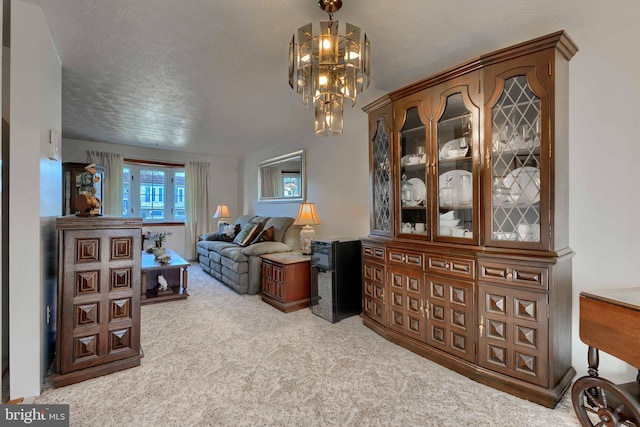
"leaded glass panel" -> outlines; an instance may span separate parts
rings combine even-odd
[[[373,144],[374,195],[373,200],[374,222],[373,229],[383,231],[391,231],[391,215],[390,196],[391,192],[390,171],[390,143],[388,134],[383,120],[379,120],[377,124],[377,129]]]
[[[524,75],[520,75],[505,80],[503,92],[492,110],[492,220],[491,227],[493,240],[512,240],[534,242],[540,242],[540,132],[541,100],[531,90]]]

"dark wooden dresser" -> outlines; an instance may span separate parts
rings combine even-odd
[[[141,357],[140,336],[140,321],[141,241],[142,220],[138,218],[65,216],[57,219],[59,253],[57,327],[55,374],[52,378],[53,387],[63,386],[139,365]]]

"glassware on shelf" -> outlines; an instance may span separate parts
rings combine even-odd
[[[494,205],[498,205],[498,206],[507,204],[511,202],[512,198],[510,194],[510,189],[504,185],[504,179],[499,177],[495,177],[494,182],[493,197],[493,201]]]
[[[471,177],[467,175],[463,175],[462,174],[458,193],[458,199],[459,203],[463,205],[469,205],[472,201],[473,195],[473,191],[471,183]]]
[[[402,178],[401,187],[401,196],[402,206],[406,206],[413,203],[413,185],[409,182],[408,182],[406,174],[403,174],[401,180]]]
[[[470,142],[472,126],[471,119],[470,115],[462,118],[462,136],[459,148],[463,149],[467,148]]]
[[[447,176],[445,186],[441,189],[440,200],[442,206],[450,206],[454,203],[453,190],[451,183],[453,176]]]

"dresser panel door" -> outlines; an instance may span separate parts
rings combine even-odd
[[[548,297],[546,293],[530,292],[499,286],[480,284],[478,299],[479,328],[478,349],[478,364],[489,369],[542,386],[548,386],[548,318]]]
[[[119,229],[117,230],[84,230],[64,232],[63,277],[64,282],[62,300],[62,330],[58,332],[61,340],[61,374],[139,354],[140,278],[140,230]]]
[[[385,304],[385,269],[384,265],[373,263],[363,260],[363,288],[362,292],[363,304],[362,310],[365,315],[383,325],[387,325],[387,318]]]
[[[428,344],[471,362],[475,362],[475,328],[473,312],[474,290],[473,283],[450,279],[433,275],[427,275],[427,326],[428,330],[427,339]]]
[[[393,268],[389,268],[389,327],[395,330],[420,341],[424,342],[426,334],[425,327],[424,296],[424,276],[422,271],[408,270]]]

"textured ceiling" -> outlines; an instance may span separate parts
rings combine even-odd
[[[313,134],[313,112],[304,108],[299,96],[287,86],[288,43],[295,30],[304,23],[327,19],[314,0],[43,0],[41,4],[61,58],[63,69],[63,137],[219,155],[241,156],[260,148]],[[555,31],[583,26],[597,17],[594,0],[460,0],[456,1],[424,0],[344,0],[342,9],[333,15],[343,30],[345,21],[362,27],[372,41],[372,86],[387,92],[484,53]]]

